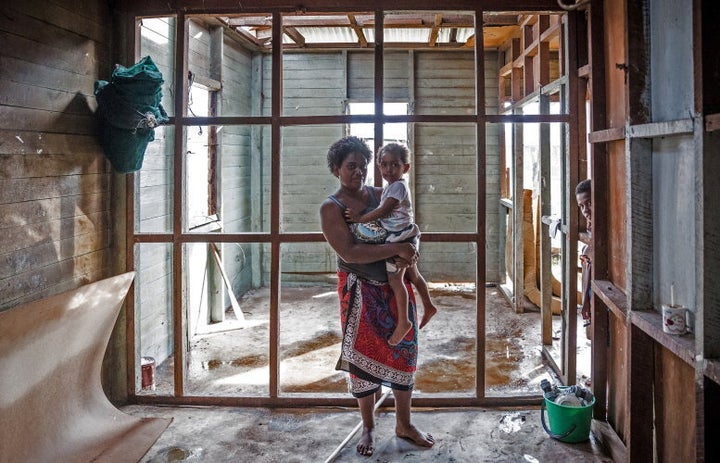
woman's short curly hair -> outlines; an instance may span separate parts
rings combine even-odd
[[[372,153],[367,144],[361,139],[355,136],[348,136],[339,140],[331,145],[328,151],[327,158],[327,166],[332,173],[334,168],[339,168],[350,153],[358,153],[362,155],[368,164],[369,164],[372,157]]]

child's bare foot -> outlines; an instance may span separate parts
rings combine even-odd
[[[438,311],[438,310],[434,305],[430,304],[428,305],[424,305],[423,310],[424,308],[423,314],[420,325],[419,324],[419,329],[422,329]]]
[[[410,440],[417,445],[425,447],[432,447],[435,442],[433,436],[416,428],[412,423],[407,429],[402,429],[396,426],[396,435],[401,438]]]
[[[362,455],[367,456],[371,456],[374,452],[374,436],[372,428],[363,427],[362,434],[356,447],[357,452]]]
[[[397,346],[405,337],[412,327],[412,323],[407,319],[405,320],[399,320],[397,325],[392,335],[388,340],[388,344],[392,346]]]

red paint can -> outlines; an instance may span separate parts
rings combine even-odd
[[[141,381],[142,389],[146,389],[155,390],[155,362],[154,358],[150,357],[141,357]]]

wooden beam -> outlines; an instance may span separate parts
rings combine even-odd
[[[691,367],[695,367],[695,339],[693,335],[689,334],[678,336],[665,333],[662,328],[663,324],[662,315],[658,312],[654,310],[639,311],[635,310],[630,313],[630,322],[637,327],[650,337],[676,355]]]
[[[485,288],[487,283],[487,273],[486,262],[487,236],[484,230],[486,222],[487,210],[486,200],[487,196],[487,155],[485,142],[476,147],[477,153],[477,188],[476,193],[478,200],[476,210],[476,221],[475,228],[479,233],[475,241],[476,251],[476,288]],[[484,398],[486,393],[486,335],[487,331],[486,298],[481,296],[476,298],[476,354],[475,364],[476,368],[475,392],[478,397]],[[484,81],[486,60],[482,43],[475,43],[475,64],[476,98],[475,102],[477,114],[483,114],[486,102],[486,98]],[[487,140],[487,124],[481,122],[476,124],[476,140]],[[483,36],[483,23],[477,20],[474,25],[476,35]],[[478,8],[475,12],[475,16],[482,17],[482,11]]]
[[[616,287],[612,282],[605,280],[594,279],[592,285],[593,292],[614,314],[614,315],[620,319],[626,319],[628,315],[627,298],[626,294],[621,289]]]
[[[541,299],[541,336],[543,345],[552,345],[552,261],[552,248],[549,231],[543,226],[539,226],[540,247],[540,266],[539,270]],[[550,124],[544,123],[540,125],[540,217],[550,216],[552,212],[551,207],[551,161]],[[549,97],[545,95],[540,95],[540,114],[549,114]]]
[[[692,134],[694,129],[694,123],[692,119],[677,120],[660,122],[656,122],[629,126],[626,130],[627,138],[650,138],[686,134]]]
[[[183,268],[183,249],[179,240],[183,232],[183,200],[185,167],[184,137],[176,135],[173,139],[173,161],[174,165],[173,180],[173,207],[172,272],[172,312],[174,395],[183,396],[185,387],[186,331],[183,326],[184,315]],[[178,14],[175,31],[175,61],[176,65],[173,77],[176,89],[183,89],[174,93],[174,101],[175,107],[174,134],[183,134],[182,116],[186,115],[187,111],[188,92],[187,88],[188,64],[185,58],[185,49],[189,41],[189,22],[184,14]]]
[[[443,22],[443,14],[435,14],[435,21],[429,37],[428,44],[431,47],[435,47],[441,26]]]
[[[562,45],[567,66],[568,84],[567,88],[568,100],[568,112],[570,119],[568,126],[568,141],[563,190],[567,221],[568,232],[565,236],[565,243],[563,254],[565,266],[563,283],[564,299],[562,308],[566,321],[563,344],[565,346],[564,361],[566,384],[575,384],[577,373],[577,326],[578,318],[576,314],[577,288],[577,266],[576,257],[578,253],[578,220],[579,214],[574,192],[576,186],[579,180],[579,160],[580,144],[584,142],[584,120],[580,121],[580,113],[579,106],[585,104],[585,92],[577,77],[578,57],[578,43],[573,37],[578,25],[581,13],[572,11],[567,14],[567,29],[569,33],[564,35],[564,41]]]
[[[351,26],[356,35],[357,35],[360,46],[363,48],[367,47],[368,43],[364,33],[363,28],[359,26],[357,21],[355,15],[349,14],[348,17]]]
[[[608,422],[596,419],[593,419],[591,423],[591,429],[592,433],[595,438],[607,452],[612,460],[615,462],[623,462],[627,461],[627,449],[622,440]],[[593,390],[597,387],[594,383]]]
[[[287,26],[283,27],[284,34],[294,41],[298,46],[304,46],[306,41],[304,36],[300,33],[298,31],[295,27]]]
[[[145,15],[151,14],[158,15],[181,10],[188,14],[195,14],[199,13],[237,11],[239,3],[237,0],[186,0],[171,2],[164,0],[128,0],[122,3],[127,10]],[[416,10],[430,10],[461,11],[474,10],[478,4],[476,0],[449,0],[439,3],[435,0],[394,0],[392,7],[397,11]],[[509,2],[505,0],[483,0],[483,8],[487,11],[498,11],[519,13],[537,11],[561,11],[556,1],[550,0],[525,0],[521,2]],[[248,13],[266,13],[270,11],[297,12],[300,7],[297,3],[289,2],[285,0],[243,0],[241,4],[242,11]],[[313,0],[302,4],[304,9],[312,9],[313,14],[343,11],[357,7],[357,2],[330,0]],[[388,5],[386,0],[367,0],[362,3],[364,11],[386,10]]]
[[[720,130],[720,114],[711,114],[705,116],[705,131],[710,132]]]
[[[588,13],[588,62],[589,70],[590,118],[588,139],[591,143],[589,157],[592,182],[591,196],[593,221],[592,228],[592,251],[591,255],[593,277],[595,281],[608,279],[608,232],[607,228],[608,208],[608,166],[607,145],[603,143],[594,143],[590,135],[596,132],[604,132],[607,127],[606,112],[605,52],[603,44],[605,39],[603,0],[596,0],[591,3]],[[598,293],[593,285],[592,312],[592,320],[591,329],[594,348],[591,352],[591,375],[596,402],[593,415],[600,420],[607,420],[607,410],[608,358],[610,327],[610,320],[608,312],[598,298]],[[626,448],[616,453],[610,445],[612,457],[626,455]],[[624,131],[619,134],[624,139]],[[623,458],[614,461],[627,461]]]
[[[613,128],[594,131],[588,133],[588,141],[593,144],[600,143],[605,143],[614,141],[625,140],[625,127],[616,127],[618,128]]]

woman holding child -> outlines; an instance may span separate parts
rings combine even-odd
[[[417,313],[412,289],[408,285],[408,316],[414,326],[399,345],[392,346],[387,341],[394,331],[398,314],[396,298],[388,282],[385,260],[395,257],[401,267],[412,266],[418,259],[416,248],[412,243],[402,242],[378,244],[360,243],[351,232],[345,216],[346,209],[368,213],[379,206],[382,189],[365,185],[367,170],[373,154],[364,142],[356,137],[346,137],[331,145],[327,157],[327,166],[340,183],[338,190],[321,204],[320,208],[321,228],[327,241],[337,254],[338,293],[340,300],[343,331],[342,349],[337,368],[349,372],[350,392],[357,398],[363,424],[363,431],[357,446],[358,453],[368,456],[374,453],[374,402],[380,391],[382,385],[392,388],[396,407],[396,435],[427,448],[435,443],[431,435],[416,428],[411,422],[411,400],[417,357]]]

